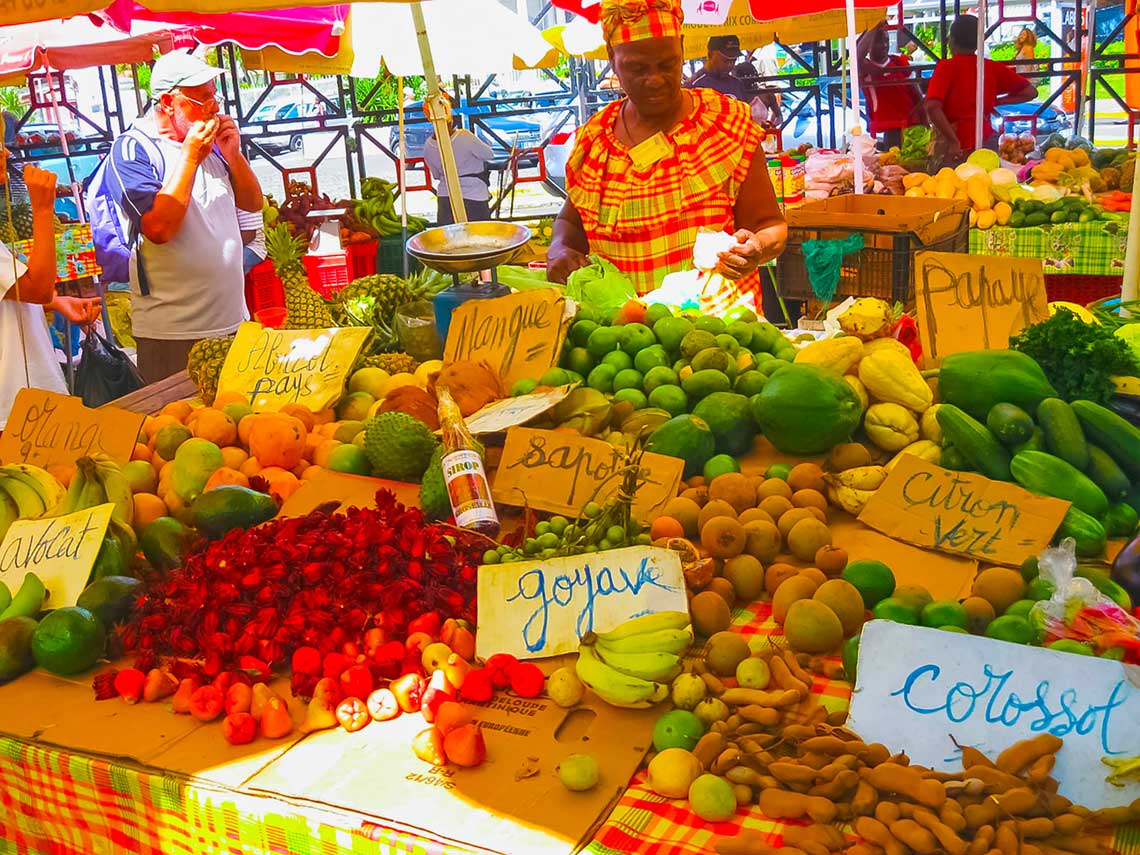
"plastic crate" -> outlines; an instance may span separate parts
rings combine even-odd
[[[968,252],[969,242],[968,203],[961,201],[888,196],[848,195],[809,203],[788,212],[789,235],[786,249],[777,262],[779,292],[783,297],[798,300],[818,299],[810,284],[802,244],[809,240],[838,240],[857,233],[864,237],[864,248],[844,258],[834,300],[849,297],[878,297],[892,302],[913,303],[914,257],[918,251]]]
[[[285,303],[283,286],[271,261],[263,260],[253,267],[245,277],[245,293],[246,303],[251,316],[259,317],[261,313],[276,309],[284,309]],[[268,326],[272,324],[262,324]]]
[[[1083,305],[1102,299],[1120,295],[1123,276],[1045,274],[1046,295],[1049,302],[1068,302]]]
[[[349,268],[350,281],[365,276],[377,273],[378,247],[378,240],[373,240],[368,242],[347,245],[346,250]]]
[[[310,286],[326,300],[332,299],[337,292],[342,289],[351,281],[349,255],[345,252],[321,256],[305,255],[303,259]]]
[[[376,261],[376,272],[404,276],[404,266],[405,246],[402,234],[383,236],[379,239]],[[409,256],[407,262],[409,275],[418,271],[421,266],[418,260]]]

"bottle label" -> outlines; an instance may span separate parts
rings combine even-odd
[[[441,465],[457,527],[470,528],[480,523],[489,522],[498,523],[497,514],[491,496],[481,457],[477,452],[469,450],[458,450],[442,457]]]

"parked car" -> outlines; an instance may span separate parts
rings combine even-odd
[[[464,100],[456,111],[463,119],[462,126],[470,128],[474,117],[474,133],[490,145],[500,165],[506,163],[513,148],[522,149],[536,148],[544,141],[546,128],[560,117],[562,111],[556,110],[525,115],[495,114],[487,104],[471,106]],[[411,158],[423,157],[424,144],[433,133],[433,125],[422,117],[422,102],[414,102],[405,107],[406,117],[417,117],[416,121],[405,120],[405,141],[407,156]],[[389,148],[398,155],[400,149],[399,128],[393,125],[389,133]],[[519,164],[531,167],[537,161],[534,156],[522,156]]]
[[[344,118],[326,118],[325,104],[318,102],[294,102],[279,104],[264,104],[254,114],[243,133],[268,154],[278,154],[288,151],[302,151],[305,132],[326,129],[346,125],[348,120]]]
[[[1034,102],[1019,104],[1004,104],[996,106],[997,120],[1000,132],[1018,134],[1031,131],[1039,141],[1055,133],[1067,134],[1071,127],[1071,119],[1067,113],[1052,106],[1045,106],[1042,110],[1042,105]],[[1031,119],[1023,118],[1027,116],[1036,116],[1036,125]]]

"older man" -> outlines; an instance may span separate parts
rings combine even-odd
[[[112,166],[124,189],[120,205],[140,237],[131,258],[132,319],[139,369],[146,381],[151,383],[184,369],[189,350],[197,340],[230,334],[248,317],[243,288],[243,246],[252,240],[261,220],[262,197],[259,182],[241,151],[239,130],[232,118],[219,112],[214,79],[222,73],[184,50],[162,56],[154,65],[150,82],[156,107],[116,141],[112,151]]]

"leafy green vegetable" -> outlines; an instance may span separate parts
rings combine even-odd
[[[1140,364],[1126,342],[1114,335],[1112,331],[1096,324],[1086,324],[1070,311],[1061,308],[1047,320],[1027,328],[1018,335],[1010,338],[1010,347],[1032,357],[1041,367],[1062,398],[1069,401],[1080,399],[1106,404],[1115,391],[1110,378],[1115,375],[1132,375],[1140,371]]]
[[[565,290],[566,296],[581,304],[588,305],[603,311],[620,309],[628,300],[637,298],[637,293],[630,280],[611,262],[599,256],[591,255],[591,265],[576,270],[569,275]]]
[[[496,271],[498,281],[515,291],[520,291],[554,287],[560,287],[548,281],[545,270],[528,268],[515,265],[499,265]]]

